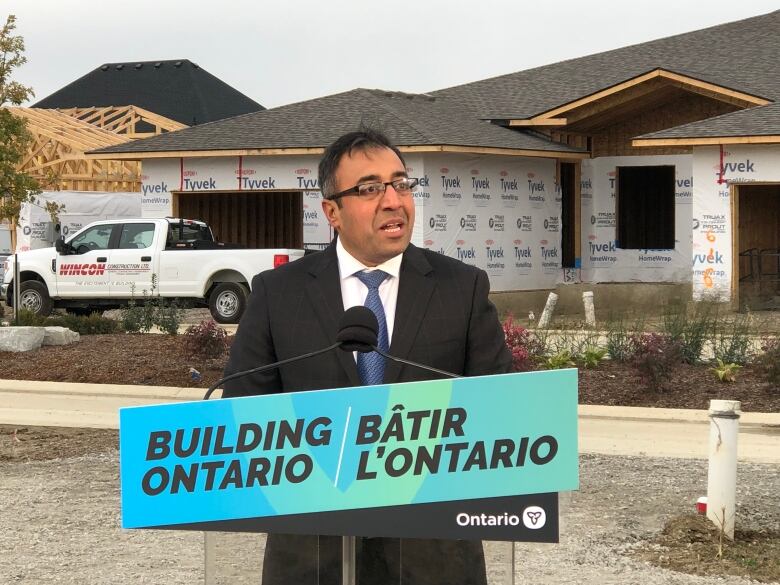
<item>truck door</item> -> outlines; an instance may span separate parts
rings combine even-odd
[[[129,222],[120,225],[118,242],[116,248],[112,250],[111,261],[109,268],[111,281],[111,296],[117,298],[128,298],[134,297],[142,299],[146,290],[148,295],[152,295],[152,276],[155,272],[156,251],[158,248],[155,244],[155,223]],[[155,293],[159,293],[159,282]]]
[[[109,296],[109,273],[107,269],[111,251],[110,247],[111,237],[115,224],[98,224],[87,228],[73,238],[68,242],[76,253],[64,255],[58,254],[56,260],[57,295],[63,298],[100,298]]]

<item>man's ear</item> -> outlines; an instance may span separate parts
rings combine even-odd
[[[339,213],[339,207],[336,201],[325,199],[324,198],[321,202],[323,212],[328,222],[332,227],[337,228],[339,227],[340,220]]]

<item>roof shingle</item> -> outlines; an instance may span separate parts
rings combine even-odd
[[[324,147],[343,134],[357,129],[362,123],[385,131],[395,144],[402,146],[429,145],[444,145],[470,147],[487,147],[575,153],[583,150],[556,143],[530,133],[517,132],[478,119],[470,112],[450,100],[426,95],[363,89],[355,90],[240,116],[98,151],[103,153],[217,150]]]
[[[102,65],[35,104],[35,108],[66,108],[124,106],[134,105],[190,126],[209,122],[263,109],[261,105],[187,59],[151,62],[112,63]]]

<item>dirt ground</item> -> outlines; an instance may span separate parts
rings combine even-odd
[[[659,566],[683,572],[701,575],[723,575],[746,576],[765,583],[780,581],[780,533],[771,531],[740,530],[736,528],[734,541],[721,540],[717,527],[703,515],[682,515],[669,520],[659,535],[646,546],[634,551],[637,557]]]
[[[94,429],[0,425],[0,462],[21,462],[44,461],[104,453],[118,449],[118,431],[111,429]]]

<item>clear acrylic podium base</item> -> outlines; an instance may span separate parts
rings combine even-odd
[[[248,533],[204,532],[204,567],[205,585],[262,585],[263,559],[265,551],[266,534]],[[482,545],[485,558],[488,585],[515,585],[515,543],[500,541],[483,541]],[[355,582],[355,537],[343,537],[342,567],[346,567],[341,585],[360,585],[359,581]],[[307,583],[296,583],[296,585],[310,585]],[[311,585],[318,585],[314,579]],[[391,582],[386,585],[396,585]]]

